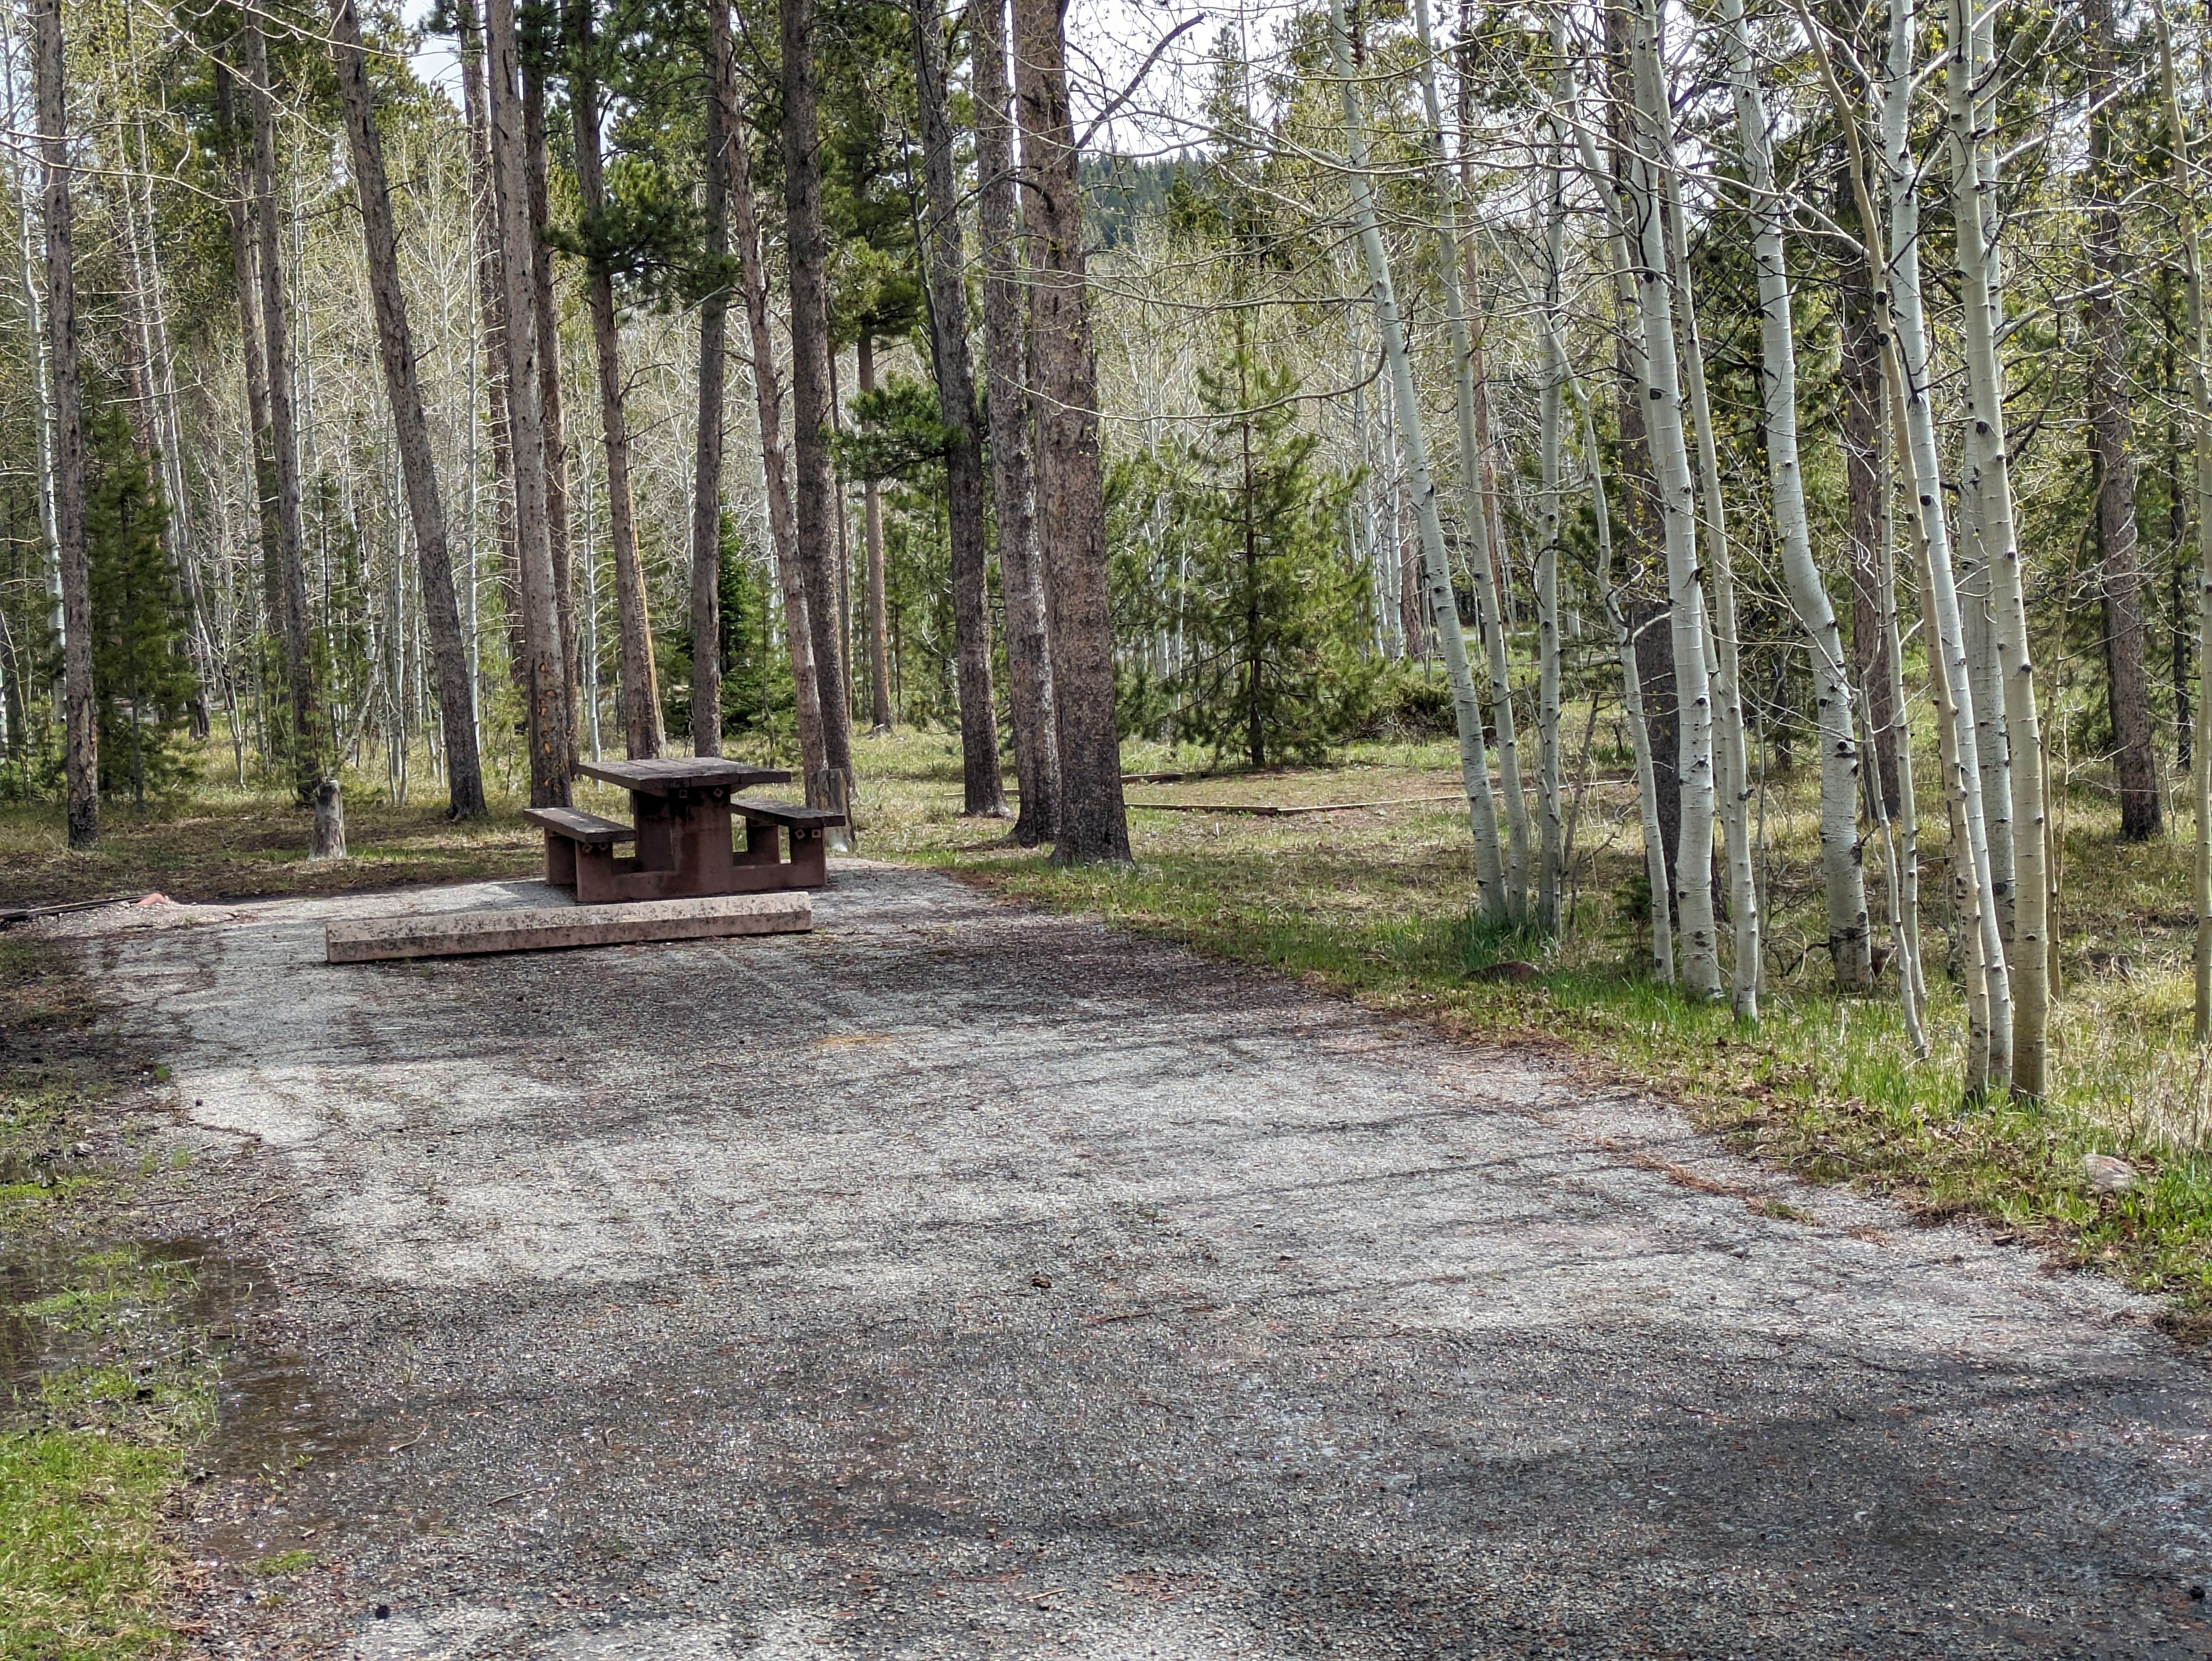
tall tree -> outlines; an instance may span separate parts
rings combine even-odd
[[[1043,592],[1036,540],[1030,411],[1024,389],[1027,364],[1026,290],[1017,241],[1013,131],[1006,67],[1006,0],[970,0],[979,228],[982,267],[982,319],[986,346],[986,392],[1001,591],[1004,597],[1011,722],[1020,806],[1013,835],[1018,845],[1032,846],[1055,835],[1060,767]]]
[[[434,659],[447,775],[450,817],[479,817],[486,808],[478,758],[471,684],[441,496],[416,367],[416,356],[398,268],[398,245],[386,168],[354,0],[331,0],[333,47],[360,206],[381,362],[414,533],[423,607]]]
[[[1013,0],[1014,37],[1028,224],[1034,264],[1032,370],[1038,432],[1037,484],[1062,788],[1054,860],[1060,863],[1128,862],[1130,849],[1121,768],[1104,521],[1097,373],[1089,317],[1079,156],[1067,91],[1062,12],[1057,0]]]
[[[791,308],[795,545],[806,581],[807,623],[812,632],[823,734],[823,775],[808,782],[809,800],[848,806],[853,784],[850,710],[836,542],[842,520],[836,501],[830,440],[832,418],[825,234],[822,210],[822,154],[818,109],[815,0],[778,0],[782,105],[781,136],[785,184],[787,246]]]
[[[937,0],[913,0],[927,205],[922,239],[931,348],[946,441],[949,531],[965,813],[1006,818],[993,684],[983,459],[969,343],[964,271],[943,20]]]
[[[33,61],[43,182],[47,351],[54,410],[53,507],[62,594],[67,837],[71,849],[89,849],[98,843],[100,828],[97,726],[86,524],[85,465],[66,97],[66,59],[60,0],[33,0]]]
[[[573,776],[578,760],[579,629],[576,618],[568,498],[568,453],[563,411],[559,320],[550,220],[549,141],[545,77],[552,5],[526,4],[519,17],[518,56],[521,74],[525,176],[530,235],[528,256],[537,340],[538,387],[546,496],[547,544],[558,632],[562,724],[568,746],[567,769]]]
[[[631,759],[656,757],[662,744],[661,714],[652,643],[649,605],[638,552],[630,462],[630,440],[624,404],[617,317],[610,261],[599,231],[607,207],[600,132],[599,46],[592,0],[568,0],[569,94],[576,182],[584,224],[586,301],[592,330],[605,477],[610,541],[616,589],[623,733],[626,752]]]
[[[2108,708],[2112,733],[2123,838],[2144,841],[2160,832],[2161,814],[2148,697],[2142,564],[2135,501],[2135,472],[2130,441],[2132,418],[2128,380],[2126,325],[2121,302],[2127,275],[2123,258],[2121,198],[2126,140],[2117,131],[2121,122],[2112,0],[2082,0],[2088,130],[2088,259],[2094,279],[2086,307],[2091,363],[2087,386],[2090,439],[2095,460]]]
[[[721,555],[721,483],[725,434],[724,386],[730,284],[728,265],[729,149],[739,121],[728,9],[723,0],[708,0],[704,49],[703,265],[707,287],[700,300],[696,420],[690,537],[690,721],[695,755],[711,757],[721,753],[721,673],[719,607]]]
[[[302,805],[311,802],[325,772],[324,734],[316,701],[302,515],[302,485],[289,325],[285,298],[276,192],[274,100],[265,33],[258,14],[248,14],[244,27],[254,179],[253,216],[257,233],[260,318],[264,339],[275,490],[279,635],[289,697],[295,792]]]
[[[486,9],[487,117],[504,313],[503,340],[524,660],[522,674],[533,806],[568,805],[570,796],[568,705],[550,548],[534,273],[514,0],[489,0]]]

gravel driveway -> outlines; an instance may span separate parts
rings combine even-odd
[[[325,967],[321,925],[380,910],[543,902],[532,884],[246,905],[175,928],[78,924],[105,997],[169,1062],[203,1169],[249,1201],[282,1296],[244,1304],[211,1479],[192,1490],[201,1640],[211,1652],[391,1658],[1218,1657],[2170,1657],[2208,1655],[2205,1366],[2153,1329],[2150,1305],[1960,1227],[1917,1229],[1884,1205],[1791,1186],[1717,1151],[1664,1108],[1578,1085],[1534,1056],[1471,1050],[1290,983],[1090,925],[1002,906],[939,877],[857,862],[837,868],[811,935],[404,964]]]

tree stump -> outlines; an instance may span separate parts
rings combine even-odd
[[[343,806],[340,785],[336,778],[325,778],[316,787],[313,840],[308,857],[311,861],[346,858]]]

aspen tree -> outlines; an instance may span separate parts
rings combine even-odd
[[[1534,574],[1539,659],[1538,747],[1539,856],[1536,909],[1539,924],[1548,935],[1559,933],[1564,878],[1559,746],[1560,695],[1559,592],[1565,386],[1569,376],[1563,295],[1565,211],[1564,177],[1566,114],[1568,104],[1566,19],[1562,9],[1554,12],[1550,42],[1554,62],[1547,114],[1541,202],[1543,258],[1542,336],[1543,369],[1540,400],[1541,490],[1541,530]]]
[[[1760,316],[1763,401],[1775,525],[1790,596],[1810,651],[1820,755],[1820,841],[1831,957],[1839,989],[1860,993],[1871,989],[1872,973],[1865,885],[1856,818],[1859,766],[1848,663],[1832,601],[1812,552],[1798,454],[1795,335],[1783,236],[1784,202],[1775,179],[1768,118],[1753,59],[1742,0],[1723,0],[1723,14],[1730,50],[1734,99],[1750,202]]]

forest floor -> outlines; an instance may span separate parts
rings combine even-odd
[[[1911,1063],[1892,1001],[1836,1001],[1810,940],[1820,898],[1805,778],[1777,780],[1765,796],[1771,983],[1756,1034],[1641,981],[1640,861],[1627,789],[1600,778],[1583,799],[1579,845],[1595,851],[1573,895],[1574,929],[1553,944],[1471,924],[1472,870],[1448,745],[1363,746],[1331,768],[1206,776],[1202,761],[1132,745],[1132,771],[1200,774],[1131,784],[1133,872],[1063,872],[1005,842],[1006,825],[959,816],[957,745],[941,733],[862,740],[864,853],[949,871],[968,884],[1081,922],[1109,922],[1139,954],[1170,942],[1358,1001],[1373,1016],[1510,1053],[1513,1066],[1618,1105],[1658,1092],[1731,1147],[1802,1180],[1887,1193],[1921,1223],[1970,1214],[1996,1222],[1990,1238],[2037,1248],[2022,1264],[2093,1263],[2135,1289],[2166,1293],[2159,1319],[2193,1338],[2212,1305],[2212,1165],[2203,1159],[2207,1078],[2188,1040],[2186,849],[2171,842],[2121,849],[2093,790],[2068,798],[2055,1098],[2036,1110],[1957,1100],[1957,1009],[1940,990],[1935,1059]],[[258,1220],[299,1202],[276,1181],[240,1192],[231,1144],[194,1141],[168,1074],[179,1026],[96,1019],[127,952],[73,959],[18,932],[0,939],[0,1351],[16,1401],[0,1432],[0,1603],[114,1615],[71,1653],[142,1654],[166,1575],[199,1575],[162,1547],[158,1512],[185,1472],[245,1474],[234,1426],[283,1415],[293,1372],[217,1366],[227,1336],[269,1315]],[[538,866],[538,840],[507,802],[486,823],[450,826],[418,783],[413,805],[392,809],[366,786],[349,790],[349,861],[307,866],[307,815],[263,794],[214,792],[141,814],[111,804],[100,854],[67,854],[50,810],[0,808],[0,907],[156,891],[186,902],[321,894],[343,907],[343,891],[527,877]],[[1698,1176],[1717,1155],[1695,1141],[1661,1159],[1693,1194],[1708,1180],[1784,1220],[1863,1204],[1742,1175]],[[283,1599],[307,1546],[249,1550],[236,1536],[220,1557],[262,1600]],[[2128,1193],[2098,1191],[2081,1162],[2089,1153],[2122,1155],[2137,1172]],[[99,934],[175,915],[151,907],[48,926]],[[1167,805],[1328,806],[1295,816],[1170,809]],[[1941,959],[1942,914],[1929,904],[1930,956]]]
[[[8,1448],[148,1449],[175,1555],[132,1557],[133,1477],[58,1473],[70,1536],[137,1570],[198,1653],[376,1658],[1341,1655],[2197,1656],[2207,1648],[2206,1365],[2157,1327],[2157,1303],[1955,1223],[1926,1228],[1890,1202],[1802,1183],[1720,1147],[1671,1107],[1531,1045],[1474,1044],[1309,984],[894,864],[840,864],[809,935],[385,965],[325,965],[321,927],[341,916],[543,901],[536,882],[89,912],[49,921],[23,946],[99,1025],[53,1011],[37,1055],[50,1062],[94,1030],[131,1062],[69,1108],[58,1180],[109,1183],[108,1238],[51,1256],[39,1297],[15,1310],[15,1358],[48,1366],[43,1429]],[[15,1655],[143,1653],[122,1636],[55,1643],[10,1606]]]

